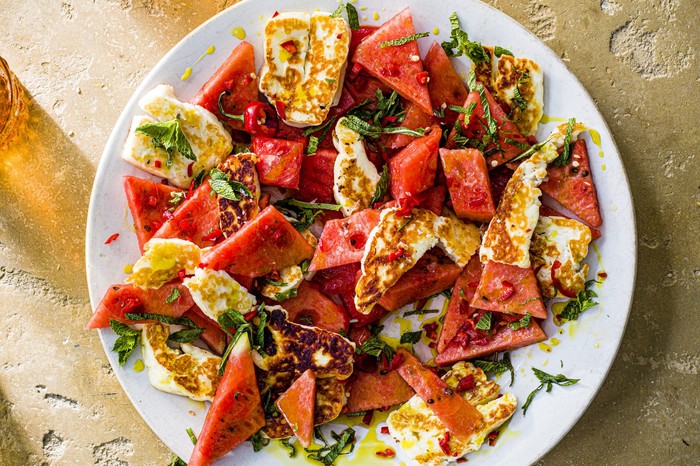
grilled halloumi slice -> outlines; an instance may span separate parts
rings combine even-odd
[[[293,297],[289,294],[295,292],[291,291],[298,289],[304,279],[304,275],[300,267],[295,265],[284,268],[279,271],[280,278],[276,281],[280,284],[274,284],[269,282],[264,285],[261,290],[261,294],[266,297],[278,301],[283,301],[289,297]]]
[[[219,223],[223,236],[227,238],[238,231],[246,222],[255,218],[260,213],[259,202],[261,191],[256,165],[258,160],[256,155],[252,153],[232,154],[216,167],[228,175],[231,181],[242,183],[251,192],[252,196],[242,196],[242,200],[236,201],[218,196],[219,212]]]
[[[438,245],[454,263],[460,267],[465,267],[474,253],[477,251],[481,242],[481,237],[479,229],[474,224],[465,222],[457,217],[453,211],[445,209],[442,216],[436,219],[435,224],[435,233],[438,238]]]
[[[345,118],[341,118],[337,123],[333,132],[333,143],[338,152],[334,166],[334,182],[333,191],[336,202],[341,205],[341,210],[345,217],[369,207],[380,179],[380,176],[376,168],[369,160],[360,134],[344,125]]]
[[[202,250],[195,244],[185,240],[175,238],[169,239],[153,238],[144,245],[144,253],[133,266],[133,273],[124,281],[143,289],[157,289],[169,281],[177,277],[180,270],[184,270],[188,274],[194,273],[196,267],[201,261]]]
[[[156,322],[143,325],[141,342],[143,360],[148,372],[149,381],[156,389],[166,392],[188,397],[197,401],[209,401],[213,400],[219,382],[218,369],[221,358],[207,351],[192,345],[184,343],[180,344],[181,351],[168,347],[167,340],[170,332],[168,325]]]
[[[188,288],[194,301],[204,314],[216,321],[226,310],[232,309],[244,314],[249,312],[256,303],[256,297],[250,293],[224,270],[216,271],[197,267],[194,271],[194,276],[183,279],[183,285]]]
[[[398,208],[382,210],[378,224],[371,232],[367,241],[361,263],[361,275],[356,285],[354,301],[358,311],[364,314],[369,314],[376,301],[392,286],[396,283],[403,274],[413,267],[428,250],[437,245],[436,225],[437,215],[427,209],[413,209],[409,217],[397,215]]]
[[[590,228],[577,220],[556,216],[540,216],[532,240],[530,250],[533,266],[537,271],[537,277],[542,296],[546,298],[557,297],[558,291],[552,280],[552,267],[556,260],[561,264],[554,274],[563,287],[575,293],[582,291],[585,287],[589,266],[581,263],[588,253],[588,246],[592,240]]]
[[[318,378],[336,377],[341,380],[345,380],[352,374],[355,349],[355,344],[338,334],[316,327],[293,323],[288,320],[287,312],[281,306],[268,306],[266,310],[268,317],[265,327],[269,333],[270,338],[265,338],[264,347],[259,351],[253,351],[253,360],[257,367],[265,371],[278,372],[293,372],[300,375],[308,369],[312,369]]]
[[[542,148],[520,164],[507,184],[500,202],[484,236],[480,251],[480,259],[484,263],[490,260],[527,269],[530,265],[530,242],[539,217],[540,197],[541,193],[539,186],[547,176],[547,164],[555,159],[558,155],[555,145],[549,142],[544,144]]]
[[[293,94],[293,97],[286,107],[286,120],[291,123],[305,125],[320,125],[326,119],[331,108],[339,99],[343,83],[351,33],[348,23],[341,17],[331,17],[329,13],[317,12],[311,16],[310,23],[309,46],[306,56],[304,78]]]
[[[297,88],[303,81],[305,74],[305,66],[309,45],[309,36],[311,28],[311,14],[304,12],[281,12],[267,21],[264,31],[264,63],[260,71],[259,89],[268,99],[273,104],[278,101],[285,105],[291,101]],[[296,49],[292,54],[282,45],[291,42]]]
[[[450,456],[446,455],[440,445],[448,430],[423,400],[417,394],[398,409],[390,414],[387,420],[388,431],[406,453],[419,464],[429,466],[444,466],[469,453],[478,450],[490,432],[498,428],[514,414],[516,407],[516,400],[512,393],[507,393],[498,399],[500,387],[493,382],[488,380],[482,370],[474,367],[471,363],[458,362],[450,372],[443,377],[451,388],[455,391],[461,379],[470,375],[474,378],[475,387],[460,394],[483,415],[484,423],[466,444],[453,436],[449,438]]]
[[[565,139],[568,127],[568,122],[558,125],[548,138],[548,139],[557,149],[561,149],[565,143]],[[584,123],[579,122],[575,122],[572,128],[570,139],[570,143],[576,141],[579,135],[587,129]]]
[[[168,153],[162,149],[156,149],[151,138],[135,132],[137,127],[147,123],[155,123],[156,121],[147,117],[135,116],[121,156],[124,160],[155,175],[167,178],[172,184],[181,188],[187,187],[195,174],[214,167],[224,159],[232,150],[231,137],[215,115],[202,107],[179,101],[175,96],[172,87],[168,85],[159,85],[144,95],[138,102],[142,109],[148,112],[161,122],[178,120],[197,160],[189,167],[192,161],[174,151],[172,158],[172,165],[168,166]]]

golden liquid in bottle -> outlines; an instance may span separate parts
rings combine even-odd
[[[4,59],[0,56],[0,149],[4,149],[19,135],[26,124],[27,110],[23,88],[14,74],[10,71],[9,67]]]

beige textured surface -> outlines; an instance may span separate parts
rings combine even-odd
[[[137,84],[166,51],[194,27],[233,2],[222,0],[208,2],[157,0],[0,0],[0,50],[33,97],[28,142],[0,157],[0,466],[32,464],[164,465],[172,456],[141,420],[119,387],[94,333],[81,330],[90,312],[84,275],[84,228],[90,188],[99,157],[113,123]],[[697,117],[700,109],[700,9],[696,0],[529,0],[511,1],[495,0],[490,2],[532,30],[561,56],[595,98],[614,133],[628,171],[634,195],[639,232],[639,272],[633,312],[619,356],[604,387],[584,417],[560,445],[540,463],[547,465],[572,464],[700,464],[700,409],[698,405],[700,354],[700,165]]]

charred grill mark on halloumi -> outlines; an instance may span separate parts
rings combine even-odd
[[[588,264],[580,264],[588,253],[588,246],[592,239],[589,227],[576,220],[556,216],[550,217],[541,215],[535,230],[530,248],[531,257],[534,269],[538,270],[537,277],[541,293],[544,298],[552,298],[557,296],[558,291],[552,280],[552,269],[555,259],[562,265],[553,273],[563,287],[575,293],[583,291],[589,268]]]
[[[260,352],[253,352],[253,358],[256,365],[261,369],[273,372],[293,372],[298,375],[310,368],[318,378],[336,377],[341,380],[347,379],[352,373],[355,350],[355,344],[336,333],[314,327],[293,323],[288,320],[286,311],[278,306],[267,307],[269,315],[267,320],[264,345]]]
[[[217,168],[228,175],[232,181],[243,183],[253,195],[252,197],[243,196],[241,200],[235,201],[218,196],[219,214],[219,224],[224,237],[228,237],[237,232],[246,222],[255,218],[259,213],[259,201],[261,190],[256,166],[257,156],[252,153],[231,154],[225,161],[220,164]]]

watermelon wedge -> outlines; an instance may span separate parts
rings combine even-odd
[[[219,229],[219,207],[216,195],[211,195],[212,191],[209,182],[205,181],[193,192],[191,196],[178,207],[172,214],[171,218],[160,227],[152,237],[157,238],[176,238],[188,240],[202,247],[212,246],[216,240],[206,238],[211,232]]]
[[[244,332],[235,344],[231,352],[212,404],[207,413],[202,431],[199,435],[188,464],[190,466],[208,466],[247,439],[265,425],[265,419],[257,384],[248,336]]]
[[[413,140],[410,144],[389,160],[390,178],[390,192],[394,199],[405,197],[407,193],[414,196],[434,186],[438,162],[438,151],[442,132],[438,126],[434,126],[426,136]]]
[[[442,352],[448,345],[456,335],[465,320],[473,314],[473,310],[469,304],[474,295],[479,283],[482,271],[482,266],[477,253],[475,254],[459,276],[454,286],[437,344],[437,348],[438,352]]]
[[[461,106],[465,101],[469,94],[462,80],[454,68],[449,58],[440,44],[435,40],[429,49],[423,62],[425,69],[429,72],[430,79],[428,86],[431,102],[435,109],[445,108],[445,117],[441,120],[448,125],[453,125],[459,114],[446,108],[452,105]]]
[[[285,267],[298,264],[307,259],[311,259],[314,250],[292,225],[285,219],[279,211],[272,206],[268,206],[254,219],[248,222],[237,232],[202,255],[202,263],[210,269],[219,270],[226,268],[233,273],[251,276],[261,276],[276,270],[280,270]]]
[[[234,115],[242,115],[247,105],[258,100],[258,89],[255,64],[254,48],[250,43],[243,41],[234,49],[229,57],[204,85],[193,99],[192,103],[204,107],[233,129],[240,130],[244,129],[243,123],[223,116],[218,107],[218,100],[222,92],[228,91],[230,93],[222,98],[222,107],[226,113]]]
[[[346,386],[346,391],[349,395],[346,406],[348,413],[353,413],[388,407],[408,401],[415,393],[395,369],[382,374],[378,367],[374,372],[355,371]]]
[[[184,192],[180,189],[168,186],[161,183],[126,175],[123,180],[128,205],[133,219],[140,250],[143,254],[143,246],[156,232],[164,222],[163,212],[172,206],[169,201],[173,200],[172,194],[178,192]]]
[[[400,348],[397,353],[404,357],[404,362],[397,369],[400,375],[443,423],[452,435],[463,442],[468,442],[473,434],[483,423],[483,416],[478,410],[455,391],[449,388],[446,382],[428,368],[424,367],[418,359],[405,349]]]
[[[431,115],[427,114],[412,102],[404,99],[403,102],[403,108],[405,112],[405,118],[399,125],[414,130],[421,128],[427,128],[437,123],[437,119]],[[385,139],[385,145],[390,149],[399,149],[404,147],[415,141],[415,137],[403,134],[390,134]]]
[[[585,140],[579,139],[573,144],[572,153],[568,164],[560,167],[554,167],[550,165],[547,169],[548,179],[539,186],[541,190],[592,227],[599,227],[602,223],[595,185],[593,181]]]
[[[333,187],[334,183],[334,164],[337,157],[338,153],[335,149],[319,149],[314,155],[303,156],[299,180],[298,189],[294,191],[293,198],[308,202],[313,201],[321,203],[334,203]],[[327,136],[325,139],[333,140]]]
[[[507,119],[507,115],[495,100],[489,91],[484,88],[484,94],[487,101],[491,116],[497,128],[499,149],[494,142],[488,142],[483,149],[490,170],[504,164],[530,147],[527,138],[520,133],[514,123]],[[488,124],[488,120],[485,116],[479,92],[472,91],[463,105],[466,109],[473,103],[475,107],[468,121],[465,121],[465,114],[460,113],[458,120],[460,122],[462,136],[478,142],[487,141],[483,139],[488,135],[485,128]],[[455,127],[449,135],[446,147],[452,149],[458,146],[454,139],[457,135]]]
[[[200,337],[214,353],[220,356],[224,353],[227,343],[227,336],[218,323],[209,317],[205,315],[197,305],[193,305],[183,316],[189,318],[200,328],[203,328],[204,330]]]
[[[440,149],[440,156],[454,210],[458,217],[483,222],[489,221],[495,214],[495,207],[492,194],[486,161],[481,152],[476,149],[464,149],[460,150]]]
[[[518,314],[522,315],[529,313],[534,317],[542,319],[546,318],[546,311],[538,287],[535,275],[531,267],[526,269],[489,260],[485,265],[482,274],[481,279],[470,304],[474,308],[505,313]]]
[[[325,225],[309,268],[310,271],[314,271],[361,261],[364,251],[365,244],[371,231],[379,222],[379,211],[371,209],[365,209],[346,218],[327,221]]]
[[[517,330],[513,330],[507,325],[500,327],[488,342],[484,344],[476,344],[470,341],[465,347],[455,341],[451,342],[446,348],[435,357],[434,361],[436,365],[440,366],[451,365],[459,361],[483,357],[497,352],[506,351],[526,346],[546,340],[547,336],[535,320],[532,319],[529,327],[524,327]]]
[[[296,189],[299,183],[305,143],[281,139],[257,136],[252,139],[252,151],[259,157],[256,166],[261,184],[285,188]]]
[[[412,16],[409,8],[406,8],[361,41],[354,54],[352,61],[360,65],[368,72],[390,87],[403,97],[413,102],[426,114],[431,115],[433,111],[427,85],[427,80],[421,80],[421,75],[424,71],[421,60],[412,61],[411,57],[416,56],[421,57],[417,42],[414,40],[398,46],[379,47],[381,43],[401,38],[415,34]]]
[[[300,443],[304,448],[308,448],[311,444],[313,440],[314,417],[316,393],[316,377],[312,371],[308,369],[276,400],[275,404],[297,437]]]
[[[91,317],[85,328],[88,329],[109,327],[109,319],[114,319],[126,324],[134,323],[123,316],[127,313],[149,313],[175,317],[181,317],[194,303],[188,289],[177,280],[164,285],[160,288],[143,290],[131,285],[114,285],[110,286]],[[165,303],[166,299],[170,296],[176,287],[181,296],[171,303]]]
[[[305,325],[311,325],[333,332],[348,331],[350,325],[348,316],[343,307],[333,301],[319,290],[316,285],[304,280],[299,287],[297,293],[297,297],[288,299],[280,304],[287,310],[289,320],[293,322]],[[311,324],[305,320],[310,318]]]
[[[346,293],[340,293],[339,295],[344,306],[354,326],[362,327],[377,321],[387,314],[387,311],[379,305],[375,305],[372,309],[369,314],[363,314],[358,311],[354,303],[354,286],[353,291]]]

